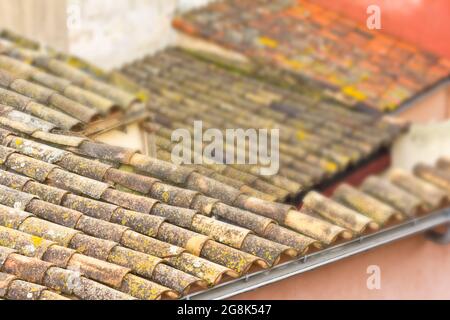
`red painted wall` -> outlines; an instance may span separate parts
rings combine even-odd
[[[343,14],[355,20],[365,24],[367,17],[366,8],[372,4],[380,6],[381,12],[381,19],[382,29],[388,33],[406,40],[434,53],[450,58],[450,0],[310,0],[310,1]]]

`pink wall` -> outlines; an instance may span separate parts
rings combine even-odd
[[[311,1],[341,13],[351,18],[360,22],[365,23],[367,18],[366,9],[371,4],[379,5],[381,9],[381,15],[382,29],[391,34],[413,43],[423,48],[441,55],[450,58],[450,1],[446,0],[343,0],[309,0]]]
[[[443,121],[450,119],[450,86],[446,85],[437,89],[422,97],[419,97],[410,108],[405,109],[399,116],[404,119],[416,123],[426,123]]]
[[[235,299],[450,299],[450,247],[438,245],[424,239],[421,234],[412,238],[402,240],[312,271],[292,277],[259,289],[255,291],[239,295]],[[378,265],[381,269],[381,290],[367,290],[366,282],[368,277],[366,270],[369,265]]]

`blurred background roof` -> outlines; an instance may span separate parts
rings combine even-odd
[[[397,0],[393,1],[385,0],[339,0],[335,1],[319,0],[311,0],[322,6],[341,13],[353,19],[364,23],[367,17],[365,13],[368,6],[374,4],[380,6],[382,14],[382,29],[391,34],[413,43],[425,49],[450,59],[450,43],[449,39],[450,21],[450,1],[444,0],[435,0],[431,1],[419,0]]]

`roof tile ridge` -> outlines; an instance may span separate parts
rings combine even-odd
[[[74,253],[68,261],[67,268],[80,268],[83,274],[94,280],[99,281],[107,285],[124,292],[132,295],[138,298],[145,298],[156,299],[165,294],[174,297],[172,292],[167,288],[144,279],[130,274],[132,269],[120,265],[116,265],[108,261],[107,257],[100,259],[98,257],[86,256],[80,253]],[[45,239],[49,236],[49,232],[41,234],[35,226],[31,227],[29,226],[21,227],[25,223],[25,219],[16,229],[36,237],[44,236]],[[133,291],[133,289],[128,287],[127,282],[138,283],[142,286],[148,289],[145,294]],[[57,244],[63,247],[69,247],[71,243],[77,235],[83,233],[73,232],[71,238],[66,242]],[[30,242],[28,246],[22,247],[13,247],[19,250],[33,246],[33,238],[29,238]],[[115,243],[109,250],[111,252],[119,244]],[[34,252],[33,250],[29,253],[33,256]],[[45,220],[38,219],[45,224]],[[15,246],[13,241],[9,245]],[[32,224],[36,224],[35,220]],[[29,251],[21,251],[24,253]],[[65,227],[70,230],[73,229]],[[54,230],[50,228],[49,230]]]
[[[277,204],[276,205],[282,206],[280,207],[285,207],[285,205]],[[283,222],[285,221],[279,219],[276,221]],[[251,200],[254,198],[250,198],[250,201],[254,201],[256,200]],[[260,202],[263,200],[258,200],[258,202]],[[292,213],[290,213],[291,218],[292,217]],[[268,202],[262,202],[265,204]],[[272,216],[268,216],[271,217],[273,218],[273,214]],[[288,206],[286,206],[290,208],[292,207]],[[245,204],[244,207],[245,209]],[[303,231],[302,229],[301,231]]]
[[[144,238],[140,235],[137,239],[138,234],[132,233],[127,233],[123,235],[127,237],[123,239],[125,246],[133,248],[135,250],[142,252],[149,252],[141,247],[141,245],[147,243]],[[212,268],[218,271],[213,271],[221,273],[215,277],[216,280],[220,278],[220,274],[226,273],[232,276],[236,276],[228,269],[221,270],[214,266],[214,264],[208,267],[205,263],[209,263],[209,261],[198,261],[197,263],[198,267],[203,266],[206,268]],[[211,244],[210,246],[216,247],[218,246],[222,248],[227,248],[226,246],[217,244]],[[176,261],[171,258],[165,258],[172,263],[174,263],[179,266],[179,264],[174,262]],[[198,272],[195,270],[189,270],[188,268],[184,268],[184,271],[191,271]],[[175,226],[172,227],[179,228],[178,231],[186,230]],[[250,259],[248,263],[252,263],[255,261]],[[208,275],[208,279],[209,279],[215,283],[215,280],[210,279]],[[171,247],[174,247],[174,242],[172,242]],[[7,173],[5,174],[15,175],[11,173]],[[13,181],[12,179],[8,180],[5,181]],[[6,182],[2,180],[2,184]],[[118,219],[122,220],[119,216]],[[216,259],[216,261],[222,261]],[[203,274],[202,272],[198,275]],[[194,235],[197,233],[193,233]],[[204,254],[201,255],[204,256]]]
[[[81,298],[114,300],[115,299],[134,299],[133,297],[90,279],[73,271],[57,267],[52,264],[36,258],[28,257],[24,255],[18,254],[16,250],[1,246],[0,249],[0,257],[4,257],[0,261],[0,266],[3,271],[16,276],[26,281],[47,286],[52,289],[59,291],[69,296],[74,295]],[[28,267],[33,267],[34,270],[40,270],[41,279],[35,277],[36,274],[27,272]],[[95,289],[97,297],[93,295],[89,288]],[[72,281],[76,279],[80,279],[75,283]]]
[[[148,213],[152,213],[153,208],[158,209],[162,209],[162,211],[158,210],[165,218],[172,216],[169,211],[175,209],[164,205],[158,205],[158,201],[154,201],[150,204],[148,203],[150,198],[138,196],[133,196],[135,201],[131,201],[131,195],[127,193],[126,202],[123,196],[125,194],[121,191],[117,191],[105,184],[92,187],[92,180],[89,184],[88,190],[81,190],[80,185],[88,186],[88,179],[84,184],[84,180],[73,174],[69,174],[58,167],[53,170],[46,175],[44,180],[48,179],[54,183],[59,184],[63,184],[71,190],[74,186],[78,186],[76,191],[81,192],[98,199],[106,199],[107,201],[139,211],[145,210]],[[191,212],[191,222],[187,224],[178,219],[182,216],[178,216],[175,222],[173,219],[171,222],[197,231],[202,230],[204,234],[208,228],[195,228],[192,223],[195,216],[195,211]],[[214,235],[215,239],[239,249],[245,240],[243,235],[239,243],[235,243],[228,241],[221,236],[214,233],[209,232],[210,235]],[[256,250],[257,246],[251,245],[247,247],[253,250],[247,249],[253,253],[257,253],[261,258],[273,256],[266,253],[260,253],[260,249]],[[232,225],[213,220],[208,224],[212,224],[218,225],[222,224],[224,228],[232,230],[239,228]],[[282,249],[281,245],[271,244],[272,248],[278,247],[283,252],[288,252],[291,256],[293,253],[286,247]],[[183,212],[189,210],[177,207],[179,214],[183,209]],[[252,238],[250,239],[267,242],[267,240]],[[230,231],[222,234],[225,235],[231,235]],[[17,143],[10,142],[13,146],[17,146]],[[273,259],[278,260],[278,255]],[[170,214],[170,216],[164,215],[165,214]],[[55,162],[60,164],[60,161]]]

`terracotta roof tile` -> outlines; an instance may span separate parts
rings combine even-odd
[[[7,31],[0,31],[1,48],[0,55],[0,102],[21,111],[52,123],[64,129],[84,130],[97,130],[93,123],[102,115],[105,127],[111,126],[104,120],[110,118],[112,113],[121,114],[125,122],[129,119],[136,117],[132,110],[142,103],[140,97],[144,95],[132,94],[116,86],[110,78],[110,75],[97,68],[92,67],[75,57],[69,57],[52,50],[45,50],[38,44]],[[146,118],[146,114],[141,112],[139,117]],[[32,47],[26,44],[33,43]]]
[[[106,161],[117,162],[125,164],[130,164],[130,158],[137,152],[134,150],[128,149],[121,147],[117,147],[110,145],[99,143],[92,141],[83,141],[78,147],[79,152],[84,155],[89,156],[96,159],[101,159]]]
[[[177,184],[185,184],[188,178],[195,169],[191,169],[183,167],[179,167],[173,164],[153,158],[147,157],[139,153],[135,153],[131,158],[127,164],[131,165],[137,169],[146,172],[151,172],[153,177],[160,179],[168,179],[173,182]]]
[[[77,233],[81,232],[73,229],[72,229],[32,216],[24,220],[23,220],[18,228],[18,230],[41,237],[46,237],[55,242],[63,246],[68,246]],[[3,209],[2,214],[3,216]]]
[[[47,220],[67,227],[74,228],[79,225],[82,214],[79,212],[58,206],[54,204],[39,200],[40,199],[33,198],[33,200],[29,201],[27,205],[22,208],[22,210],[26,210],[34,214]],[[5,205],[10,206],[5,200],[0,202]],[[19,192],[15,192],[15,196],[20,196]],[[24,193],[20,193],[20,194],[29,196],[29,194]]]
[[[78,221],[76,228],[84,232],[84,233],[93,235],[99,238],[106,239],[120,243],[124,233],[130,229],[127,227],[101,220],[82,215]]]
[[[238,273],[230,269],[218,264],[211,262],[207,260],[202,260],[193,255],[185,253],[172,257],[165,259],[168,263],[174,267],[187,273],[192,274],[207,281],[208,285],[212,286],[217,284],[221,281],[224,276],[237,277]]]
[[[449,196],[450,192],[450,172],[447,171],[440,168],[435,168],[428,165],[422,165],[415,167],[414,170],[415,174],[421,178],[437,186],[441,189],[445,191]],[[441,163],[441,168],[442,166],[442,160]]]
[[[28,256],[32,256],[41,259],[46,255],[48,250],[55,244],[55,242],[37,237],[29,236],[24,233],[20,232],[13,232],[12,229],[18,229],[18,227],[12,225],[10,229],[7,224],[3,223],[2,222],[2,226],[8,226],[6,227],[0,227],[0,235],[2,246],[9,247],[18,248],[19,251]],[[49,262],[53,263],[58,266],[66,267],[68,264],[61,264],[54,260]]]
[[[441,207],[445,202],[446,197],[446,193],[442,190],[432,184],[425,181],[417,177],[412,174],[407,172],[400,169],[396,169],[389,172],[389,177],[390,181],[401,188],[405,190],[424,201],[430,209],[435,209]]]
[[[23,130],[27,130],[31,134],[38,129],[46,132],[56,128],[56,125],[50,123],[44,120],[35,117],[25,113],[15,110],[11,107],[0,105],[1,110],[2,114],[6,119],[1,121],[9,120],[9,122],[4,122],[4,125],[14,125],[14,123],[21,122]]]
[[[175,256],[180,254],[186,250],[174,244],[165,242],[158,239],[153,238],[144,236],[136,232],[128,231],[123,234],[121,242],[125,247],[128,247],[134,250],[164,258]]]
[[[56,293],[52,291],[48,290],[44,290],[39,297],[39,300],[70,300],[70,299]]]
[[[36,284],[18,279],[16,276],[10,274],[4,273],[0,273],[0,297],[10,300],[69,300],[69,299],[54,292],[50,291],[47,287]]]
[[[73,270],[79,270],[83,274],[94,280],[105,284],[114,288],[119,289],[124,279],[130,270],[113,264],[104,263],[99,260],[80,254],[74,254],[70,260],[67,267]]]
[[[71,239],[70,246],[77,251],[85,255],[93,257],[102,260],[107,261],[113,249],[117,247],[117,243],[112,241],[96,238],[84,234],[78,233]]]
[[[157,200],[128,193],[110,188],[109,189],[105,189],[101,195],[101,198],[109,202],[123,207],[129,209],[139,212],[146,213],[150,213],[154,209],[159,208]],[[175,219],[180,218],[182,221],[186,215],[183,215],[183,213],[189,215],[189,212],[184,211],[180,213],[180,217],[172,216],[174,220]],[[165,211],[158,210],[162,216]]]
[[[134,257],[134,259],[143,269],[145,265],[147,274],[152,272],[154,268],[154,264],[162,261],[157,259],[153,264],[148,262],[148,256],[134,252],[128,249],[116,250],[117,244],[111,242],[105,246],[104,242],[98,243],[100,239],[87,237],[77,233],[72,239],[70,245],[80,252],[88,254],[95,255],[97,258],[87,256],[75,253],[73,250],[60,248],[57,254],[54,249],[49,255],[43,254],[44,258],[50,258],[52,262],[61,267],[72,269],[74,268],[79,269],[82,273],[90,278],[100,282],[125,291],[139,298],[149,298],[154,299],[165,293],[172,295],[168,289],[140,278],[128,274],[130,269],[122,267],[106,262],[112,254],[112,260],[118,262],[126,260],[126,257]],[[29,234],[19,233],[11,229],[3,228],[0,230],[4,235],[2,245],[11,246],[19,250],[24,254],[35,257],[43,255],[37,253],[43,250],[29,250],[28,247],[33,247],[45,248],[46,252],[51,245],[55,245],[36,236],[37,231],[24,230]],[[146,293],[133,292],[129,292],[128,282],[138,283],[142,286],[147,287]],[[44,237],[51,238],[49,234],[44,233]],[[98,250],[106,250],[103,255]],[[15,239],[23,240],[20,244]],[[68,243],[60,243],[65,247]],[[198,282],[198,278],[193,281]],[[153,297],[148,295],[153,293]],[[123,264],[129,264],[129,261]]]
[[[70,197],[69,192],[64,190],[58,189],[53,187],[40,184],[21,176],[17,175],[1,175],[0,179],[11,179],[13,182],[1,182],[5,185],[16,189],[21,190],[27,193],[35,195],[44,201],[55,204],[59,205],[65,199],[69,199]],[[24,185],[14,184],[15,179],[19,177],[25,178],[26,182]],[[70,205],[66,207],[71,208]]]
[[[14,253],[10,253],[5,261],[2,266],[2,270],[8,273],[16,275],[18,277],[27,281],[40,284],[43,283],[44,279],[49,268],[53,265],[38,259],[30,259],[24,256],[19,255]]]
[[[20,192],[16,190],[0,186],[1,193],[0,194],[0,203],[1,203],[19,210],[25,210],[32,200],[37,198],[37,197],[29,194]]]
[[[132,300],[136,299],[131,296],[94,281],[83,276],[80,277],[79,274],[73,271],[60,268],[50,268],[47,272],[46,277],[44,280],[44,284],[48,287],[68,295],[73,295],[84,300]],[[74,279],[76,284],[73,285]]]
[[[48,176],[56,167],[55,165],[47,163],[41,163],[41,161],[33,159],[34,158],[25,157],[16,153],[10,155],[5,163],[5,165],[18,172],[42,182],[46,180]],[[9,153],[10,152],[9,148],[2,147],[5,153]]]
[[[57,190],[64,193],[65,196],[57,203],[63,206],[82,212],[87,215],[96,218],[107,221],[110,221],[118,207],[114,205],[102,202],[97,201],[90,199],[71,194],[67,191],[66,191],[48,186],[35,183],[31,183],[28,185],[35,185],[40,187],[44,192],[49,192],[46,190]],[[32,192],[28,191],[29,192],[35,194]]]
[[[315,192],[309,192],[303,200],[303,207],[312,210],[327,220],[328,220],[341,227],[351,230],[357,234],[363,233],[366,228],[374,230],[378,229],[380,227],[372,219],[329,199]]]
[[[105,171],[105,175],[102,179],[111,182],[111,184],[119,185],[138,192],[144,194],[150,194],[150,192],[168,192],[165,190],[161,190],[158,187],[164,188],[162,184],[158,184],[159,179],[156,179],[123,171],[118,169],[113,168],[109,168]],[[180,199],[177,201],[183,201],[184,199],[182,193],[183,191],[189,194],[193,191],[179,189],[181,190],[180,194],[174,195],[176,197]]]
[[[333,195],[333,198],[347,206],[372,218],[377,223],[382,226],[394,218],[401,221],[403,218],[402,214],[395,209],[371,196],[366,194],[347,184],[342,184],[336,190]]]
[[[152,215],[143,214],[139,212],[129,210],[122,208],[117,208],[112,215],[109,221],[126,226],[142,234],[146,235],[150,237],[155,237],[158,233],[159,228],[160,228],[166,219],[165,218]]]
[[[30,213],[28,213],[17,209],[1,207],[0,223],[3,225],[13,228],[19,228],[19,227],[22,223],[24,221],[28,218],[34,216]]]
[[[67,268],[72,257],[77,251],[73,249],[60,246],[52,242],[53,245],[49,246],[46,250],[42,258],[42,260],[49,262],[60,268]],[[10,230],[4,229],[9,237],[13,235],[24,239],[28,244],[31,248],[37,244],[31,243],[30,245],[30,235],[22,233],[15,233]],[[31,240],[35,239],[44,243],[47,240],[40,238],[36,238],[33,236],[31,236]],[[29,256],[26,251],[23,255]]]
[[[450,157],[443,157],[439,159],[438,159],[437,163],[437,167],[443,170],[449,171],[450,169]]]
[[[58,163],[63,167],[70,171],[93,179],[100,180],[104,180],[106,173],[111,167],[100,162],[94,163],[90,161],[84,159],[71,154],[68,154],[62,158]]]
[[[81,124],[79,121],[63,113],[36,102],[32,99],[11,91],[0,88],[0,103],[10,106],[18,110],[32,115],[52,123],[62,128],[70,130],[75,128]]]
[[[389,182],[388,180],[378,177],[373,176],[366,179],[361,186],[361,190],[379,199],[384,202],[389,204],[398,210],[403,214],[411,217],[416,215],[421,208],[423,202],[420,199]]]

